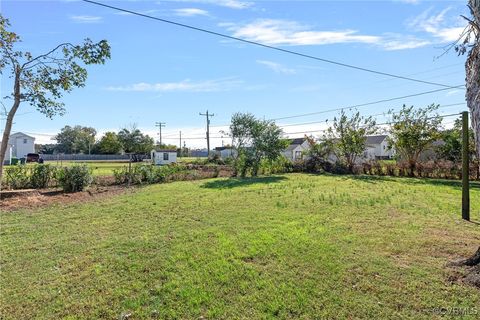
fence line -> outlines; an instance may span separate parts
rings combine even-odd
[[[45,161],[108,161],[123,160],[125,161],[130,159],[130,155],[126,154],[122,155],[116,154],[117,155],[89,154],[40,154],[41,158]]]

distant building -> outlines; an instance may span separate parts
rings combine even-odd
[[[290,138],[288,147],[284,150],[283,149],[282,153],[288,160],[294,161],[304,159],[304,155],[305,151],[309,150],[310,146],[308,140],[305,138],[297,138],[295,139],[291,139]]]
[[[389,159],[393,158],[394,150],[388,148],[388,135],[373,135],[366,137],[366,149],[364,152],[362,160],[382,160]]]
[[[8,146],[5,158],[5,163],[9,164],[12,158],[26,158],[28,153],[35,153],[35,138],[21,132],[17,132],[9,136]]]
[[[195,150],[191,150],[189,153],[189,156],[192,157],[208,157],[208,150],[206,149],[199,149]]]
[[[227,146],[225,147],[216,147],[214,150],[215,154],[219,156],[221,159],[225,159],[229,158],[236,157],[237,153],[237,152],[234,148]]]
[[[154,165],[166,165],[171,163],[175,163],[177,160],[177,150],[169,149],[160,149],[158,150],[152,150],[151,153],[151,158]]]

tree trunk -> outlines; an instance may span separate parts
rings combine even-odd
[[[480,0],[469,0],[469,5],[472,10],[472,18],[474,23],[471,27],[477,31],[472,34],[477,36],[476,37],[474,45],[470,51],[465,65],[466,69],[466,95],[467,105],[471,113],[471,118],[474,135],[477,154],[477,158],[480,159],[480,33]],[[473,256],[463,261],[463,265],[471,266],[480,264],[480,246]]]
[[[480,247],[479,247],[474,255],[467,259],[463,261],[462,260],[462,264],[468,266],[472,266],[480,264]]]
[[[0,149],[0,192],[2,188],[3,171],[5,156],[7,151],[8,143],[12,127],[14,116],[20,105],[20,70],[18,67],[15,73],[14,90],[14,102],[12,107],[8,113],[4,130],[1,144]]]
[[[465,66],[466,68],[466,95],[467,105],[470,110],[472,125],[474,133],[477,156],[480,160],[480,47],[479,38],[478,34],[473,47],[469,52]],[[469,3],[473,13],[472,19],[476,24],[476,32],[480,32],[479,28],[480,24],[480,0],[470,0]],[[475,29],[475,26],[471,27]]]

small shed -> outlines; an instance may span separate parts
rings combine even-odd
[[[166,165],[171,163],[175,163],[177,160],[177,150],[169,149],[160,149],[158,150],[152,150],[151,153],[151,158],[154,165]]]
[[[222,159],[232,158],[237,156],[237,151],[231,147],[227,147],[229,146],[225,147],[216,147],[214,150],[216,155],[217,155]]]

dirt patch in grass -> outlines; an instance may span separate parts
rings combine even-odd
[[[59,189],[41,189],[34,193],[30,193],[23,195],[20,193],[16,196],[0,200],[0,212],[9,212],[24,209],[36,209],[55,204],[68,204],[89,201],[127,192],[131,192],[136,188],[128,188],[124,186],[94,186],[85,191],[73,193],[66,193]]]
[[[480,264],[472,267],[466,267],[454,266],[448,265],[453,268],[449,271],[448,281],[452,283],[464,283],[476,287],[480,289]]]

